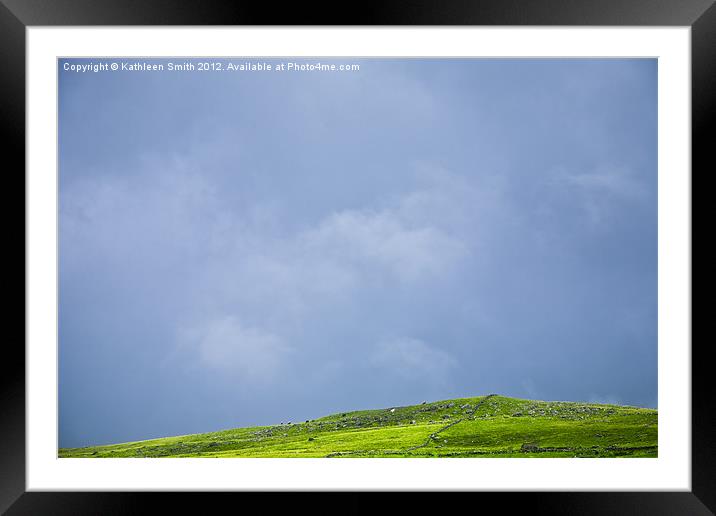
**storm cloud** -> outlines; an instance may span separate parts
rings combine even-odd
[[[59,310],[60,446],[107,443],[311,418],[337,411],[414,403],[429,399],[496,393],[542,399],[614,401],[656,407],[656,199],[656,60],[570,60],[360,59],[360,71],[341,73],[242,74],[160,73],[60,73]]]

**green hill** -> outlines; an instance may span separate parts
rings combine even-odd
[[[270,426],[252,427],[94,447],[59,449],[59,457],[278,457],[282,458],[305,457],[657,457],[657,410],[614,405],[568,402],[545,402],[489,395],[480,397],[455,399],[408,406],[340,413],[313,420]]]

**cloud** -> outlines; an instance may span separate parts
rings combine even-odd
[[[217,245],[217,236],[212,240],[221,253],[212,253],[195,273],[201,276],[202,298],[218,309],[240,309],[247,319],[261,325],[280,325],[285,328],[303,324],[305,318],[372,289],[383,291],[392,287],[428,286],[432,282],[452,276],[469,251],[458,236],[451,235],[444,230],[422,224],[414,225],[396,210],[391,208],[382,210],[346,210],[328,215],[315,224],[298,231],[281,236],[262,231],[261,227],[242,227],[225,231],[220,238],[224,242]]]
[[[286,364],[291,348],[300,347],[305,358],[347,345],[341,344],[342,318],[354,313],[354,299],[377,305],[390,302],[391,293],[407,289],[431,290],[431,284],[455,277],[475,248],[475,228],[481,225],[469,215],[477,208],[492,206],[491,199],[461,177],[438,168],[422,165],[411,188],[357,209],[333,210],[314,220],[287,221],[281,195],[246,199],[240,205],[230,189],[222,188],[222,178],[215,174],[200,174],[198,164],[188,157],[170,156],[163,160],[156,157],[142,158],[143,169],[133,170],[132,176],[111,175],[98,182],[91,175],[63,190],[62,234],[77,264],[90,252],[134,276],[134,285],[155,292],[171,290],[173,295],[165,304],[167,331],[178,336],[174,351],[201,367],[242,378],[271,382]],[[439,379],[452,364],[450,356],[421,342],[408,339],[385,344],[373,364],[401,363],[399,375]],[[325,342],[307,338],[329,319],[338,337]],[[182,324],[175,318],[182,312]]]
[[[304,251],[323,260],[354,269],[360,269],[366,274],[376,273],[384,274],[403,282],[411,282],[449,272],[449,267],[455,263],[465,251],[464,245],[457,239],[434,227],[428,226],[410,227],[409,222],[401,218],[399,211],[386,210],[378,212],[364,211],[343,211],[327,217],[316,227],[299,236],[299,242]]]
[[[642,198],[647,192],[645,186],[640,181],[632,169],[624,166],[601,166],[588,173],[563,173],[562,177],[564,182],[569,185],[586,193],[596,195],[600,195],[604,194],[620,198],[637,199]]]
[[[305,317],[375,288],[382,292],[391,287],[428,287],[430,283],[454,276],[472,250],[462,229],[454,220],[457,216],[441,219],[448,211],[438,209],[448,205],[449,192],[440,191],[440,185],[428,185],[397,196],[381,207],[369,207],[331,212],[316,220],[277,229],[272,225],[262,225],[261,220],[275,220],[270,204],[264,205],[265,217],[249,221],[239,216],[208,232],[212,237],[211,254],[200,271],[206,295],[212,296],[209,302],[220,307],[228,305],[265,320],[258,324],[279,324],[283,327],[302,323]],[[433,221],[419,208],[419,204],[434,213]]]
[[[292,349],[300,349],[300,361],[326,361],[326,355],[358,358],[357,339],[379,339],[383,331],[411,332],[410,307],[403,296],[410,291],[413,299],[435,292],[435,286],[450,285],[474,253],[481,223],[470,215],[492,207],[494,199],[463,178],[439,168],[423,165],[408,189],[353,209],[340,210],[288,221],[281,191],[258,198],[236,198],[234,190],[222,187],[222,176],[213,173],[201,174],[194,157],[143,158],[143,170],[133,170],[133,176],[112,175],[97,183],[90,175],[63,191],[64,237],[78,265],[91,253],[112,265],[109,270],[128,271],[121,284],[148,292],[172,292],[154,313],[154,324],[176,338],[174,344],[161,342],[188,368],[198,367],[248,381],[274,382],[279,374],[290,373],[288,361]],[[449,355],[420,341],[408,339],[384,343],[369,364],[392,374],[399,363],[397,377],[441,382],[455,363]],[[374,317],[372,324],[355,316],[382,306],[383,315],[400,305],[405,315]],[[156,299],[145,296],[146,306],[155,306]]]
[[[292,224],[287,221],[280,194],[237,202],[230,189],[222,188],[221,176],[200,173],[196,158],[169,156],[164,160],[154,157],[141,159],[142,167],[132,171],[132,175],[110,175],[99,181],[88,175],[63,190],[61,222],[65,248],[63,258],[79,276],[88,261],[105,264],[119,288],[126,288],[128,300],[141,288],[147,307],[157,307],[158,292],[172,292],[154,312],[154,324],[176,338],[176,343],[157,343],[168,348],[171,357],[181,357],[187,367],[197,365],[207,370],[270,383],[283,368],[292,348],[300,349],[304,360],[330,352],[355,354],[344,334],[357,310],[356,298],[369,306],[394,305],[401,301],[390,299],[409,289],[430,292],[434,283],[455,277],[471,252],[474,239],[466,235],[472,189],[458,177],[442,170],[425,173],[404,192],[363,207],[329,212],[314,220],[307,218]],[[438,366],[424,373],[433,378],[450,361],[435,351]],[[431,354],[431,348],[419,345],[414,349],[413,360]],[[323,340],[305,337],[325,331],[327,325],[333,328],[331,336]],[[377,329],[362,321],[359,331],[374,332],[365,338],[376,338]],[[421,367],[406,361],[406,371]],[[403,349],[396,343],[393,354]]]
[[[127,257],[135,258],[141,255],[143,261],[149,263],[180,257],[193,257],[211,244],[210,238],[219,229],[228,212],[217,185],[201,173],[199,168],[186,158],[172,156],[164,158],[143,158],[137,169],[121,174],[102,176],[101,180],[91,175],[62,187],[60,203],[60,220],[63,242],[68,243],[64,252],[73,253],[81,248],[85,252],[89,249],[113,260],[125,261]]]
[[[380,341],[370,357],[371,364],[389,372],[393,375],[408,380],[416,380],[432,382],[444,382],[448,377],[450,371],[457,367],[458,363],[449,353],[430,345],[419,339],[402,337]]]
[[[617,204],[641,202],[648,198],[649,192],[647,186],[634,169],[624,166],[612,166],[602,165],[588,172],[576,172],[560,169],[554,175],[556,183],[565,189],[568,194],[576,197],[591,222],[595,224],[601,224],[611,217]]]
[[[197,350],[201,362],[210,368],[224,373],[228,373],[248,382],[266,382],[274,378],[283,366],[291,350],[283,341],[281,337],[257,328],[247,327],[241,324],[235,316],[226,316],[211,320],[204,328],[200,330]]]

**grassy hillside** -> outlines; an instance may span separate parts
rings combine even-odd
[[[59,457],[280,457],[284,458],[303,457],[657,457],[657,410],[613,405],[536,401],[489,395],[480,397],[449,400],[401,407],[340,413],[304,422],[289,422],[281,425],[244,428],[95,447],[59,449]]]

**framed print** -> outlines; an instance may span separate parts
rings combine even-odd
[[[3,390],[3,509],[10,513],[137,511],[150,498],[163,504],[169,492],[328,491],[465,491],[504,498],[524,490],[523,503],[550,513],[710,514],[713,509],[713,448],[704,347],[691,338],[691,169],[709,164],[716,10],[710,2],[682,2],[676,7],[653,2],[486,2],[404,6],[389,2],[365,7],[350,20],[331,12],[263,12],[254,4],[148,4],[138,11],[123,2],[5,2],[2,11],[4,118],[7,147],[25,173],[25,344],[13,346]]]

